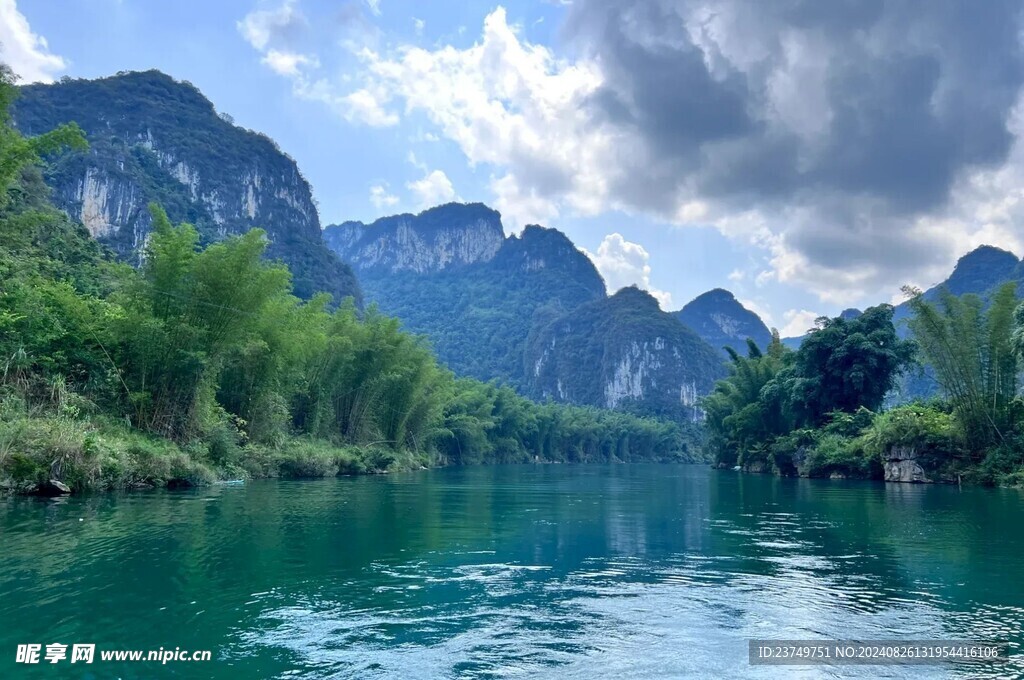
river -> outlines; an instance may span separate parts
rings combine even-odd
[[[0,499],[0,677],[476,678],[523,677],[581,678],[1008,677],[1024,674],[1024,493],[1010,490],[776,478],[680,465],[536,466],[460,468],[318,481],[261,481],[175,492],[153,491],[41,500],[21,498]],[[746,641],[751,638],[970,639],[1006,641],[1018,655],[999,665],[750,667]],[[105,661],[16,664],[16,645],[94,643],[97,650],[211,650],[210,662],[127,662]]]

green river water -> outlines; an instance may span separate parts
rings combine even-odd
[[[384,476],[289,482],[270,480],[176,492],[152,491],[53,500],[0,499],[0,678],[221,678],[559,678],[1024,677],[1024,492],[1008,490],[774,478],[692,466],[640,465],[594,466],[542,465],[444,469]],[[1011,661],[988,665],[750,667],[746,647],[750,638],[968,639],[1010,642]],[[17,645],[83,643],[97,645],[94,663],[16,664]],[[211,650],[209,662],[120,662],[99,660],[100,650],[162,649]]]

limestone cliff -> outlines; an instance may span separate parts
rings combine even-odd
[[[328,245],[346,261],[361,270],[382,269],[392,273],[406,271],[420,274],[441,271],[456,266],[491,261],[506,241],[499,213],[481,204],[464,204],[452,203],[427,210],[418,215],[404,214],[382,218],[369,225],[358,222],[348,222],[328,227],[324,233]]]
[[[351,270],[324,246],[310,187],[293,161],[266,136],[235,126],[227,116],[218,115],[212,103],[189,83],[176,81],[161,72],[128,72],[97,80],[66,80],[50,85],[24,86],[14,109],[14,121],[25,135],[37,134],[69,121],[78,122],[90,141],[90,152],[53,158],[46,174],[57,204],[83,223],[90,233],[128,260],[137,264],[150,227],[149,202],[160,202],[173,220],[194,223],[206,243],[257,228],[265,229],[270,240],[269,256],[284,260],[291,267],[297,293],[305,297],[323,289],[338,298],[361,295]]]
[[[699,398],[710,391],[715,380],[725,375],[724,361],[717,352],[671,314],[661,312],[655,299],[645,292],[631,287],[621,290],[612,297],[589,303],[570,313],[555,319],[532,335],[526,349],[530,393],[539,398],[611,408],[620,408],[694,420],[700,419]]]

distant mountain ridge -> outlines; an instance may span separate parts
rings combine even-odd
[[[409,330],[428,336],[439,357],[457,373],[485,380],[501,379],[524,391],[523,346],[536,319],[548,319],[604,296],[604,283],[591,261],[560,231],[530,225],[520,235],[506,236],[499,213],[481,204],[451,203],[418,213],[385,217],[368,224],[351,221],[325,228],[325,242],[357,270],[368,302],[376,304],[382,312],[398,317]]]
[[[697,401],[713,384],[712,376],[724,375],[722,357],[672,315],[660,311],[653,298],[632,288],[607,298],[604,282],[591,260],[560,231],[531,224],[518,235],[505,236],[499,213],[483,205],[454,203],[433,208],[416,215],[405,214],[382,218],[370,224],[352,221],[326,228],[325,241],[357,269],[368,301],[401,320],[407,329],[428,336],[440,358],[459,374],[506,381],[528,396],[576,403],[653,412],[694,415]]]
[[[12,114],[16,125],[26,135],[38,134],[65,122],[76,121],[84,130],[91,145],[88,154],[67,154],[52,160],[45,174],[56,204],[83,223],[91,234],[128,260],[138,264],[150,225],[148,203],[159,202],[173,220],[193,222],[206,244],[257,227],[265,229],[271,243],[267,255],[284,260],[292,270],[296,293],[305,298],[320,290],[332,293],[338,301],[345,296],[362,297],[352,270],[324,245],[317,210],[308,184],[295,163],[269,137],[235,126],[227,116],[218,115],[212,103],[195,87],[158,71],[128,72],[96,80],[68,79],[52,84],[22,86]]]
[[[757,314],[744,307],[731,292],[720,288],[716,288],[699,296],[686,305],[675,314],[686,326],[693,330],[706,342],[724,354],[728,346],[744,355],[746,351],[746,339],[751,339],[762,349],[766,348],[771,340],[771,331]]]

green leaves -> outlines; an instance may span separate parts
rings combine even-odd
[[[1012,422],[1010,405],[1017,393],[1018,361],[1021,347],[1019,320],[1023,317],[1017,308],[1016,283],[1008,283],[997,289],[986,308],[981,299],[974,295],[955,296],[945,290],[940,291],[938,305],[918,294],[909,301],[914,314],[910,325],[924,358],[935,370],[938,381],[951,401],[958,421],[970,445],[980,449],[1004,440]]]

